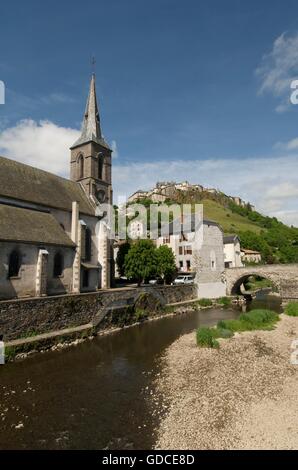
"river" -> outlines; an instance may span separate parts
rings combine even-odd
[[[158,424],[158,416],[152,414],[148,396],[152,388],[152,381],[160,371],[160,358],[167,347],[181,335],[190,332],[203,325],[213,325],[223,318],[235,318],[240,314],[238,309],[212,309],[186,313],[148,322],[65,349],[31,356],[25,360],[0,366],[0,449],[151,449],[155,440],[154,430]],[[254,301],[249,307],[270,307],[280,311],[278,300],[273,298]]]

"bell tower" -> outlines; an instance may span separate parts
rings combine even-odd
[[[71,146],[71,163],[70,176],[71,180],[82,184],[88,195],[95,199],[97,203],[112,203],[111,159],[113,152],[102,136],[100,118],[96,95],[95,74],[93,73],[91,79],[89,93],[82,125],[81,135],[77,141]]]

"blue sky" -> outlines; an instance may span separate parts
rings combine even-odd
[[[119,0],[51,1],[40,2],[29,0],[1,3],[0,36],[0,79],[6,84],[6,104],[0,107],[0,153],[66,175],[68,170],[68,148],[80,126],[91,72],[90,57],[96,56],[96,75],[104,135],[118,149],[114,161],[114,189],[116,194],[129,193],[140,186],[149,187],[160,179],[190,180],[250,199],[263,211],[280,217],[287,222],[298,224],[297,198],[298,106],[289,105],[290,79],[298,78],[298,3],[290,0],[285,1],[185,0]],[[45,139],[54,139],[48,153],[42,145]]]

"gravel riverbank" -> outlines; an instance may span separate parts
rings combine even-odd
[[[290,364],[291,344],[294,339],[298,339],[298,318],[281,315],[281,320],[273,331],[262,331],[246,332],[227,340],[220,340],[220,350],[215,350],[196,347],[194,332],[181,337],[168,348],[162,360],[163,369],[155,384],[156,392],[162,402],[167,402],[167,411],[161,421],[157,434],[156,449],[298,449],[298,365]]]

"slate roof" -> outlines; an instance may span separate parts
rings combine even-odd
[[[95,210],[81,186],[77,183],[63,178],[42,170],[11,160],[0,156],[0,197],[2,196],[14,199],[21,200],[49,207],[70,211],[72,210],[72,202],[75,201],[79,202],[80,212],[89,215],[95,215]]]
[[[236,235],[232,235],[228,236],[224,236],[223,240],[224,244],[230,244],[234,243],[237,239],[240,241],[239,237]]]
[[[46,212],[42,212],[1,204],[0,205],[0,241],[25,242],[30,243],[65,246],[70,247],[76,246],[59,224],[52,214]]]
[[[252,254],[262,254],[258,251],[249,249],[241,249],[241,253],[242,252],[245,254],[249,254],[247,255]]]

